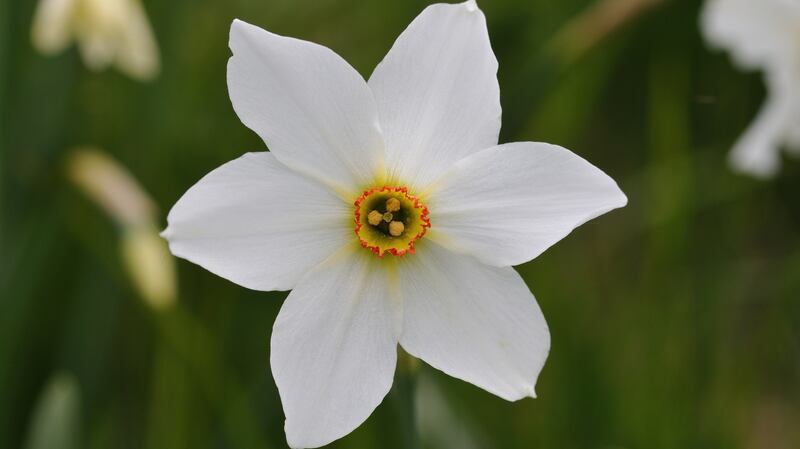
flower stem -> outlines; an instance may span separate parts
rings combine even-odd
[[[418,360],[399,348],[397,377],[395,383],[395,398],[398,405],[400,422],[403,434],[403,449],[419,449],[420,445],[416,422],[416,407],[415,394],[417,379]]]

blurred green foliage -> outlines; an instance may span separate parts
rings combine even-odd
[[[425,366],[421,374],[455,418],[420,427],[486,448],[717,448],[800,448],[800,162],[789,160],[778,178],[765,183],[734,175],[724,163],[728,148],[754,115],[765,93],[759,75],[738,73],[726,56],[706,50],[697,30],[698,0],[671,0],[628,23],[569,64],[548,44],[569,20],[592,3],[588,0],[487,0],[482,2],[498,61],[504,120],[501,141],[536,140],[564,145],[612,175],[630,197],[630,206],[588,223],[534,261],[519,267],[547,317],[554,344],[536,390],[540,398],[511,404]],[[163,53],[163,74],[153,83],[139,84],[112,71],[92,74],[83,67],[75,49],[50,59],[33,52],[28,35],[35,1],[1,0],[0,11],[0,448],[22,447],[32,429],[38,429],[36,404],[55,372],[72,373],[81,420],[74,419],[84,448],[285,448],[281,404],[268,367],[269,332],[285,294],[248,291],[181,260],[179,308],[165,313],[152,312],[136,295],[119,256],[119,233],[112,221],[68,182],[63,169],[69,148],[85,144],[100,146],[128,168],[160,205],[162,216],[185,190],[211,169],[248,151],[264,150],[264,144],[236,118],[228,99],[225,77],[228,27],[235,16],[275,32],[329,45],[367,77],[398,35],[427,2],[332,0],[144,1]],[[399,401],[393,392],[366,423],[332,448],[402,447]],[[429,447],[448,447],[435,434]]]

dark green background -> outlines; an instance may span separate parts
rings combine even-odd
[[[497,57],[504,119],[501,141],[546,141],[568,147],[611,175],[629,196],[629,206],[588,223],[534,261],[518,267],[540,303],[552,332],[552,351],[536,388],[540,399],[510,403],[423,366],[421,376],[439,390],[457,420],[442,432],[470,439],[485,448],[595,448],[599,449],[716,448],[800,448],[800,162],[788,160],[778,178],[761,182],[731,173],[725,162],[728,149],[756,113],[765,93],[759,74],[737,72],[726,55],[707,51],[697,29],[698,0],[672,0],[630,21],[568,65],[552,39],[567,22],[591,3],[587,0],[487,0],[482,2]],[[154,83],[137,83],[112,70],[97,74],[86,71],[74,47],[58,57],[43,57],[32,49],[29,36],[34,0],[0,0],[0,448],[22,447],[37,398],[55,372],[71,372],[80,387],[80,448],[285,448],[281,404],[267,364],[270,330],[285,294],[249,291],[180,260],[180,306],[174,313],[155,314],[140,301],[119,260],[119,231],[106,215],[68,182],[64,173],[65,156],[76,144],[98,145],[127,167],[158,202],[163,216],[185,190],[211,169],[248,151],[265,149],[259,138],[239,122],[228,100],[225,76],[229,24],[235,16],[278,33],[318,42],[335,50],[367,77],[398,35],[427,1],[246,0],[144,1],[162,52],[163,73]],[[331,448],[398,448],[403,446],[396,394],[392,392],[367,422]]]

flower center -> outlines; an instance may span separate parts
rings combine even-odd
[[[411,195],[406,187],[386,186],[367,190],[355,200],[355,232],[359,239],[361,246],[382,257],[387,253],[396,256],[401,256],[407,253],[415,253],[415,242],[423,237],[430,225],[427,207],[415,196]]]

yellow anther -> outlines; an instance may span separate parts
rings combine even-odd
[[[389,198],[386,202],[386,210],[389,212],[396,212],[400,210],[401,206],[401,205],[400,201],[396,198],[392,197],[393,198]]]
[[[368,215],[368,221],[370,225],[375,226],[379,225],[383,219],[383,214],[376,210],[372,210]]]
[[[382,215],[382,219],[386,222],[388,223],[392,221],[393,217],[393,215],[391,212],[387,212]]]
[[[392,236],[397,237],[401,235],[404,231],[405,227],[403,223],[399,221],[392,221],[389,225],[389,232]]]

